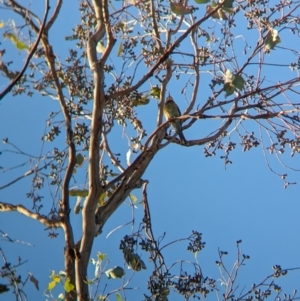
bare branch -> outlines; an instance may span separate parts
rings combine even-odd
[[[143,84],[151,77],[152,77],[154,73],[168,58],[175,48],[179,46],[179,45],[195,28],[199,27],[202,23],[213,15],[222,5],[223,4],[218,4],[211,12],[199,20],[185,31],[162,55],[153,66],[136,84],[125,90],[117,92],[108,96],[108,99],[116,98],[116,97],[127,94],[136,90]]]
[[[59,228],[63,226],[62,222],[60,221],[55,220],[51,220],[39,214],[33,212],[29,210],[22,205],[14,205],[7,203],[0,202],[0,212],[11,212],[16,211],[26,216],[36,220],[48,227],[52,227]]]
[[[49,21],[48,21],[46,26],[45,27],[45,32],[48,33],[50,29],[56,20],[60,11],[63,1],[62,0],[58,0],[56,6],[52,15]]]
[[[33,56],[37,48],[43,34],[47,18],[50,7],[49,6],[49,0],[45,0],[45,11],[43,20],[42,25],[39,31],[38,36],[27,57],[24,65],[20,72],[18,74],[6,88],[1,92],[0,96],[0,100],[7,94],[11,91],[11,90],[17,83],[21,78],[25,72],[31,59]]]

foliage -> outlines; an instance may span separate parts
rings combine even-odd
[[[133,211],[137,202],[132,190],[141,189],[143,197],[144,215],[140,223],[132,222],[132,233],[121,240],[120,245],[126,263],[135,273],[147,268],[151,271],[148,283],[149,292],[144,294],[145,300],[167,300],[172,288],[186,300],[193,297],[204,298],[212,291],[218,293],[216,281],[204,276],[198,263],[187,263],[194,269],[191,273],[184,270],[185,260],[168,265],[164,257],[162,243],[153,236],[145,175],[148,166],[159,151],[173,143],[179,144],[182,148],[203,145],[205,157],[219,155],[226,165],[232,163],[231,153],[240,145],[244,152],[261,145],[267,159],[274,154],[284,166],[284,152],[293,156],[300,152],[299,125],[299,53],[297,49],[300,23],[298,2],[279,1],[273,4],[266,1],[208,1],[197,0],[191,4],[186,1],[133,1],[82,0],[77,2],[80,16],[62,45],[58,38],[51,35],[61,15],[63,0],[58,0],[54,7],[46,0],[44,15],[35,11],[35,7],[13,0],[2,0],[1,9],[7,9],[16,18],[1,20],[0,29],[6,43],[1,51],[0,71],[7,85],[0,95],[2,102],[8,94],[30,98],[34,93],[54,101],[54,109],[50,109],[38,156],[28,154],[7,136],[3,141],[7,148],[2,150],[1,156],[13,151],[26,159],[26,163],[6,166],[5,171],[26,166],[26,172],[12,180],[7,180],[0,188],[4,189],[26,178],[31,180],[26,197],[32,201],[31,205],[0,202],[0,212],[16,211],[45,225],[51,238],[57,237],[59,228],[65,232],[64,275],[53,272],[48,288],[49,297],[58,284],[63,284],[63,299],[70,300],[106,299],[113,293],[119,301],[128,284],[124,283],[120,289],[98,295],[100,289],[92,297],[89,285],[99,288],[102,275],[114,279],[123,277],[124,269],[119,266],[106,270],[101,268],[105,258],[99,257],[93,262],[97,271],[94,279],[90,280],[88,268],[95,237],[101,234],[106,223],[124,201],[128,199]],[[273,274],[244,293],[236,294],[236,273],[248,258],[240,252],[238,243],[238,257],[232,273],[227,272],[223,259],[225,252],[220,251],[217,264],[222,271],[225,293],[221,296],[226,300],[263,300],[273,293],[278,297],[282,290],[270,279],[285,275],[287,271],[276,265]],[[183,143],[167,129],[171,121],[163,121],[163,108],[167,91],[174,96],[181,94],[186,103],[182,116],[177,117],[183,124],[183,130],[192,132],[194,138]],[[83,229],[78,242],[74,241],[74,231],[70,215],[74,195],[78,199],[73,211],[82,216]],[[194,231],[188,238],[188,250],[196,254],[204,248],[201,233]],[[8,285],[14,288],[16,297],[22,300],[23,288],[19,288],[15,269],[19,263],[14,267],[3,266],[11,272]],[[287,179],[288,175],[277,172],[269,168],[284,181],[285,188],[295,183]],[[152,267],[144,262],[141,250],[148,253]],[[201,134],[195,129],[205,123],[209,125]],[[13,43],[18,57],[10,52]],[[296,298],[294,293],[286,299],[292,300]],[[157,122],[148,124],[149,117]],[[62,48],[69,53],[64,58]],[[172,271],[180,265],[179,273]]]

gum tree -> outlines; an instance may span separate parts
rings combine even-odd
[[[51,34],[54,27],[65,18],[61,12],[64,3],[60,0],[55,3],[46,0],[43,14],[32,5],[12,0],[2,0],[1,8],[10,12],[10,18],[1,20],[2,34],[7,44],[12,43],[19,55],[10,57],[10,53],[1,48],[1,76],[7,82],[0,95],[3,107],[8,95],[27,97],[40,94],[50,102],[54,102],[55,110],[49,112],[46,131],[42,139],[39,157],[29,155],[7,137],[2,141],[15,152],[29,158],[25,174],[10,180],[2,179],[1,190],[18,184],[26,178],[31,180],[27,197],[32,200],[32,208],[8,199],[0,203],[1,212],[17,211],[40,222],[47,227],[50,236],[54,238],[59,227],[63,230],[65,243],[65,300],[89,300],[88,266],[93,245],[108,220],[127,198],[134,204],[134,190],[141,189],[145,214],[138,231],[122,239],[120,245],[126,262],[135,272],[143,269],[145,264],[136,252],[137,244],[149,254],[153,267],[148,283],[149,293],[146,299],[166,300],[171,286],[187,299],[197,294],[204,297],[215,288],[215,281],[204,277],[198,264],[189,282],[181,275],[176,282],[171,278],[160,247],[153,235],[147,193],[147,180],[144,175],[150,163],[159,151],[176,142],[182,148],[202,146],[206,157],[220,154],[226,165],[231,163],[230,154],[240,144],[244,152],[261,145],[265,153],[279,157],[284,152],[294,155],[299,152],[299,78],[298,29],[300,5],[297,1],[234,1],[226,0],[218,2],[204,0],[175,2],[169,1],[134,1],[110,2],[105,0],[79,1],[69,9],[80,13],[75,27],[70,29],[63,45]],[[193,138],[182,144],[174,132],[168,130],[169,122],[164,120],[162,108],[169,92],[182,109],[183,129],[192,133]],[[82,231],[80,240],[75,242],[73,225],[70,218],[72,207],[69,199],[74,196],[78,198],[74,210],[82,216]],[[190,251],[199,252],[203,247],[200,233],[194,232],[188,239]],[[51,195],[52,204],[47,212],[42,203]],[[108,272],[111,277],[122,276],[122,269]],[[276,265],[274,272],[278,277],[287,273]],[[293,182],[287,181],[287,174],[279,174],[286,187]],[[146,121],[148,116],[156,116],[155,126]],[[226,300],[233,299],[233,285],[226,295]],[[238,258],[239,267],[248,256]],[[69,54],[63,57],[60,53],[63,47]],[[198,131],[206,123],[207,133]],[[270,286],[277,292],[281,291],[271,283]],[[113,141],[120,139],[119,148]],[[178,96],[186,100],[183,106]],[[224,254],[220,252],[220,267]],[[141,119],[136,112],[144,112]],[[255,292],[248,291],[248,298]],[[15,167],[12,162],[8,169]]]

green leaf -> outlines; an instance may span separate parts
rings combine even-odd
[[[223,20],[227,20],[228,19],[226,15],[222,10],[221,8],[220,8],[211,15],[212,18]],[[211,4],[213,5],[207,5],[206,10],[207,14],[209,14],[214,10],[214,6],[216,5]]]
[[[132,100],[132,105],[134,106],[147,105],[150,101],[148,97],[151,95],[149,94],[147,94],[141,97],[137,97],[133,99]]]
[[[116,293],[116,295],[117,301],[122,301],[122,298],[120,294],[118,293]]]
[[[105,53],[103,52],[107,49],[106,48],[103,44],[102,42],[98,42],[96,47],[96,51],[99,53]]]
[[[209,43],[213,40],[211,39],[210,35],[206,32],[204,32],[204,34],[206,38],[206,42]]]
[[[234,76],[229,69],[227,69],[225,75],[225,80],[224,89],[226,93],[226,97],[234,93],[235,89],[234,85],[233,84]]]
[[[229,69],[227,69],[225,75],[225,83],[232,83],[233,79],[234,81],[234,76]]]
[[[132,194],[129,195],[133,203],[137,203],[137,199],[138,200],[136,196]]]
[[[265,47],[267,50],[274,49],[275,46],[281,42],[281,40],[278,34],[278,31],[274,29],[270,29],[265,39]]]
[[[231,95],[233,94],[235,90],[234,86],[230,83],[226,83],[224,86],[224,90],[226,93],[225,97],[226,95],[226,97]]]
[[[117,57],[119,57],[123,54],[124,48],[123,47],[123,43],[120,43],[118,48]]]
[[[234,0],[225,0],[223,4],[223,8],[233,8],[233,4]]]
[[[53,281],[48,284],[48,288],[47,288],[50,292],[54,287],[55,289],[55,287],[57,283],[58,282]]]
[[[155,86],[151,88],[151,96],[155,98],[160,99],[160,88],[156,86]]]
[[[177,15],[183,15],[190,14],[194,11],[194,7],[187,7],[181,4],[182,3],[178,3],[172,2],[170,0],[170,8],[173,13]]]
[[[245,81],[244,80],[242,77],[243,76],[237,75],[236,74],[233,81],[233,85],[236,86],[234,87],[240,90],[242,90],[244,86]]]
[[[69,190],[69,195],[72,196],[77,196],[84,197],[88,196],[89,191],[84,189],[85,190],[75,189],[71,189],[73,190]]]
[[[239,89],[239,90],[243,89],[244,84],[245,82],[241,75],[233,75],[229,69],[227,69],[225,75],[225,79],[224,90],[226,93],[226,97],[234,93],[235,89]]]
[[[92,280],[94,279],[87,279],[86,282],[89,286],[91,286],[95,285],[95,281],[98,279]]]
[[[61,278],[60,279],[60,275],[56,274],[52,274],[50,277],[54,282],[59,283]]]
[[[211,1],[209,0],[193,0],[198,4],[205,4]]]
[[[106,254],[100,253],[102,252],[97,252],[97,256],[99,261],[102,261],[107,257]]]
[[[104,206],[105,202],[105,199],[107,195],[107,192],[103,192],[105,193],[102,193],[99,199],[99,204],[100,206]]]
[[[81,199],[82,199],[79,195],[77,198],[77,201],[74,207],[74,212],[75,214],[79,214],[79,212],[80,212],[82,208],[81,203]]]
[[[74,285],[71,283],[69,278],[67,278],[64,284],[64,288],[67,293],[68,293],[73,290],[74,290]]]
[[[136,271],[140,271],[142,269],[146,269],[146,266],[142,259],[141,259],[139,255],[136,254],[131,252],[130,250],[126,249],[124,249],[124,258],[129,267],[130,268]]]
[[[105,273],[108,279],[114,278],[112,279],[121,278],[123,277],[125,273],[123,268],[118,266],[115,267],[106,271]]]
[[[61,271],[60,270],[59,275],[61,278],[65,278],[67,275],[65,271]]]
[[[233,14],[234,12],[233,4],[233,0],[225,0],[223,4],[222,8],[220,8],[215,12],[213,13],[211,17],[217,19],[224,20],[228,20],[226,13]],[[212,0],[212,4],[207,6],[206,8],[207,14],[211,13],[215,8],[215,7],[219,4],[213,1]]]
[[[3,36],[6,38],[10,39],[14,45],[15,45],[18,50],[29,50],[29,47],[23,42],[17,38],[14,34],[10,33],[7,33]]]
[[[174,62],[171,58],[167,58],[165,62],[166,64],[166,66],[171,67],[172,66]]]
[[[84,160],[84,156],[80,153],[79,152],[76,156],[76,164],[77,166],[81,166],[83,164]]]

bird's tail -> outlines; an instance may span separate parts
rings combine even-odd
[[[185,137],[182,132],[178,132],[178,134],[182,144],[187,144],[187,141],[186,141]]]

